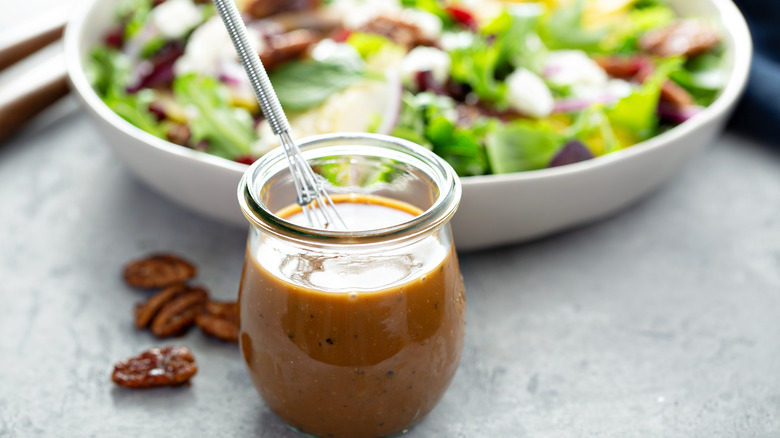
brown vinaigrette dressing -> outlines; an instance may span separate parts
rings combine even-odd
[[[448,386],[457,368],[463,344],[465,321],[465,294],[457,259],[453,248],[428,251],[436,245],[416,245],[405,254],[389,253],[387,263],[376,263],[377,255],[372,256],[373,263],[362,264],[359,256],[342,263],[339,257],[308,257],[303,253],[296,257],[293,270],[286,269],[287,258],[280,261],[264,255],[262,240],[247,250],[239,296],[241,328],[240,343],[250,376],[269,408],[291,425],[305,432],[324,437],[379,437],[396,433],[417,422],[434,407]],[[353,195],[335,200],[347,224],[361,223],[363,229],[379,228],[406,221],[422,213],[410,205],[374,196]]]

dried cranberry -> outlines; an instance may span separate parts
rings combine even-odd
[[[478,22],[473,14],[467,9],[461,6],[455,5],[450,5],[445,8],[449,15],[457,22],[469,29],[473,31],[478,30],[479,26]]]
[[[234,161],[244,164],[249,165],[253,164],[254,162],[257,158],[253,156],[249,155],[242,155],[235,158]]]

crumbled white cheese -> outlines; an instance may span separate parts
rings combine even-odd
[[[152,9],[150,14],[151,21],[163,36],[172,39],[182,38],[185,34],[199,24],[203,19],[203,14],[198,6],[195,5],[192,0],[168,0]]]
[[[634,87],[629,82],[619,79],[610,79],[604,84],[576,84],[571,87],[571,93],[572,97],[579,99],[593,100],[606,102],[615,101],[621,98],[629,95],[634,91]]]
[[[435,15],[425,11],[409,9],[404,9],[399,16],[402,21],[409,23],[418,27],[425,38],[432,40],[438,40],[442,35],[443,23],[439,17]]]
[[[390,99],[394,98],[394,94],[388,87],[398,86],[388,81],[367,79],[330,96],[321,106],[313,108],[304,112],[290,115],[289,121],[293,134],[298,138],[334,132],[364,132],[372,127],[377,118],[390,117],[385,111],[391,104]],[[264,153],[279,145],[278,137],[272,133],[269,123],[265,120],[258,125],[257,130],[259,138],[252,146],[253,153],[260,154]]]
[[[545,64],[545,76],[549,82],[559,85],[576,85],[599,86],[606,85],[608,77],[605,71],[594,61],[583,52],[578,50],[561,50],[559,51],[553,51],[548,54]]]
[[[411,50],[403,59],[400,66],[400,71],[402,76],[402,80],[407,83],[413,80],[414,76],[417,72],[430,71],[434,79],[439,83],[445,83],[450,76],[451,60],[449,54],[441,50],[431,47],[420,46]]]
[[[460,49],[464,49],[470,47],[474,42],[474,33],[466,31],[462,31],[460,32],[444,32],[440,41],[441,47],[448,52]]]
[[[250,100],[254,98],[252,88],[238,58],[231,40],[219,16],[212,18],[194,30],[186,45],[184,54],[174,63],[174,70],[177,76],[193,72],[218,78],[223,74],[235,80],[239,83],[233,87],[241,96]],[[249,28],[248,31],[250,43],[259,54],[266,47],[260,34],[254,29]]]
[[[397,0],[335,0],[330,4],[330,9],[336,12],[338,16],[342,17],[345,28],[350,29],[357,29],[370,22],[381,15],[394,15],[399,13],[402,9],[401,3]]]
[[[554,102],[553,97],[549,89],[542,79],[529,70],[522,68],[518,68],[506,78],[506,83],[508,87],[508,103],[514,109],[524,114],[539,118],[549,116],[553,110]]]

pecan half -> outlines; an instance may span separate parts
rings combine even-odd
[[[280,65],[286,62],[297,58],[304,54],[312,44],[316,42],[317,38],[314,33],[308,30],[299,29],[284,33],[272,35],[268,36],[266,48],[259,54],[260,58],[266,69],[271,70]]]
[[[719,36],[712,26],[701,20],[679,20],[669,26],[646,33],[639,39],[639,47],[643,50],[656,56],[665,57],[678,55],[693,56],[714,48],[719,42]]]
[[[176,297],[187,290],[187,287],[183,284],[177,284],[166,288],[151,297],[145,302],[136,306],[135,311],[135,324],[137,328],[146,328],[163,306]]]
[[[238,342],[239,323],[238,320],[238,304],[234,302],[220,302],[210,301],[206,303],[203,312],[196,317],[195,322],[202,331],[207,334],[226,341],[234,342]]]
[[[422,45],[427,46],[435,45],[435,42],[426,36],[424,31],[417,25],[401,16],[397,17],[393,16],[383,15],[377,17],[364,25],[358,30],[361,32],[371,33],[384,36],[396,43],[409,49]]]
[[[169,346],[162,348],[153,348],[138,355],[121,361],[116,364],[112,373],[112,381],[121,386],[136,389],[164,386],[173,386],[185,383],[197,373],[197,367],[193,354],[187,347],[179,346]]]
[[[150,289],[166,287],[178,283],[182,283],[192,278],[196,275],[197,271],[194,265],[180,257],[170,254],[155,254],[146,258],[134,261],[127,265],[124,270],[124,278],[127,284],[134,287],[145,289]]]
[[[322,0],[252,0],[246,4],[245,10],[251,17],[259,19],[271,16],[282,12],[299,11],[309,9],[313,9],[319,6]]]
[[[668,79],[662,84],[660,96],[660,100],[668,103],[676,107],[681,108],[693,105],[695,103],[689,92],[676,83],[669,79]],[[636,77],[640,82],[646,81],[653,73],[652,67],[644,69],[637,74]]]
[[[194,324],[196,316],[201,312],[204,305],[208,299],[208,294],[205,289],[197,287],[189,288],[184,292],[179,294],[162,306],[159,311],[151,322],[151,330],[154,335],[161,338],[179,335],[187,330]]]

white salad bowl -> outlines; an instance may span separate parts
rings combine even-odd
[[[471,250],[529,240],[600,219],[628,206],[664,183],[694,154],[713,142],[722,130],[747,81],[752,51],[751,37],[743,17],[731,0],[671,0],[670,4],[682,16],[708,17],[720,25],[725,49],[725,68],[728,80],[718,99],[694,117],[669,131],[634,146],[586,161],[560,167],[517,173],[462,178],[463,193],[460,208],[453,220],[455,239],[459,250]],[[109,146],[141,180],[172,200],[199,213],[234,225],[247,226],[236,199],[236,187],[247,166],[168,142],[143,131],[123,119],[106,106],[92,88],[85,73],[85,66],[90,52],[114,21],[114,14],[118,2],[114,0],[86,0],[68,24],[65,35],[65,51],[70,82]]]

